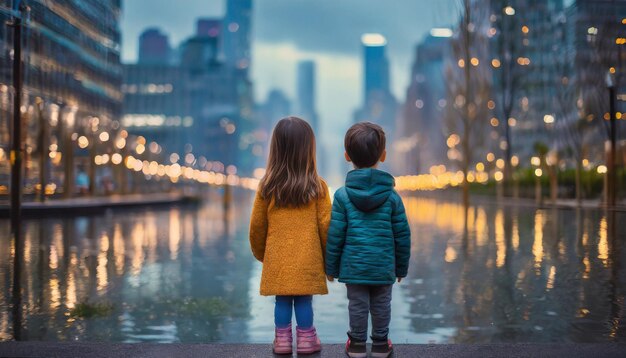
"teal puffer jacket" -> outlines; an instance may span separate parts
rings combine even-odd
[[[345,186],[337,190],[335,194],[326,248],[326,274],[338,278],[340,282],[351,284],[380,285],[394,284],[396,277],[406,277],[410,255],[410,231],[402,201],[400,197],[393,188],[395,184],[394,179],[390,174],[376,169],[368,168],[352,170],[348,173]]]

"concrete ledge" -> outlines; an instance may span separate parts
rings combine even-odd
[[[273,357],[270,344],[159,344],[85,343],[42,342],[1,342],[0,347],[0,357],[88,357],[92,358],[103,357]],[[586,357],[626,357],[626,343],[576,344],[523,344],[453,344],[431,345],[395,345],[394,357],[565,357],[569,358]],[[322,352],[307,357],[345,357],[344,345],[340,344],[324,345]]]
[[[197,202],[198,198],[175,193],[156,193],[154,194],[143,194],[115,195],[103,197],[89,197],[75,198],[63,200],[51,200],[44,202],[29,202],[23,203],[21,211],[23,216],[56,216],[81,215],[99,213],[111,208],[132,208],[140,206],[150,206],[167,205],[192,202]],[[8,205],[2,205],[0,208],[0,217],[8,217],[10,214],[10,209]]]

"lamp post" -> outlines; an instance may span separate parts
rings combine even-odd
[[[15,14],[10,25],[14,28],[13,45],[13,84],[14,90],[13,117],[10,154],[11,174],[10,205],[11,227],[11,231],[13,234],[19,225],[19,221],[21,209],[21,187],[22,179],[21,175],[23,150],[21,140],[21,116],[22,94],[22,58],[21,54],[22,46],[22,27],[25,7],[20,0],[14,0],[12,8]]]
[[[616,148],[616,124],[615,101],[615,93],[616,89],[615,80],[613,75],[610,70],[606,76],[606,84],[609,91],[610,133],[610,148],[607,160],[607,198],[606,205],[614,208],[616,200],[616,172],[615,168]]]
[[[13,75],[14,97],[13,117],[10,156],[11,174],[10,205],[10,219],[11,235],[15,248],[13,264],[12,305],[13,338],[18,341],[22,339],[21,281],[23,250],[20,219],[21,215],[22,158],[23,152],[21,137],[22,71],[22,58],[21,54],[22,44],[22,27],[27,8],[20,0],[14,0],[12,8],[14,14],[10,26],[14,27],[13,48]]]

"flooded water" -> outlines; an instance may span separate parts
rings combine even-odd
[[[242,192],[226,216],[217,197],[200,206],[111,212],[102,216],[24,221],[24,251],[19,310],[12,310],[13,252],[7,221],[0,224],[0,278],[0,339],[32,340],[146,342],[270,342],[273,338],[273,298],[258,296],[261,266],[250,254],[247,233],[251,195]],[[455,202],[406,196],[405,201],[413,236],[411,265],[407,279],[393,289],[391,336],[395,343],[566,342],[626,341],[625,325],[626,261],[626,213],[607,213],[597,210],[551,210],[483,204],[465,210]],[[348,319],[344,285],[332,283],[329,295],[314,297],[315,322],[323,342],[345,342]],[[87,304],[102,308],[90,319],[76,313]]]

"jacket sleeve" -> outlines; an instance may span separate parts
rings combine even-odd
[[[260,261],[263,262],[267,237],[268,220],[267,213],[268,204],[266,200],[262,198],[259,192],[257,191],[254,202],[250,222],[249,238],[252,252],[255,258]]]
[[[323,256],[326,253],[327,237],[329,227],[331,218],[331,206],[330,195],[326,183],[322,180],[322,188],[323,194],[318,198],[317,209],[317,216],[318,230]]]
[[[396,277],[405,277],[407,276],[411,247],[411,234],[402,199],[395,192],[395,203],[392,214],[392,226],[395,246],[396,266]]]
[[[346,237],[347,225],[347,216],[345,208],[338,197],[337,193],[335,193],[334,201],[332,206],[332,210],[330,224],[328,232],[326,251],[326,260],[325,264],[326,270],[326,274],[333,277],[339,277],[340,266],[341,258]]]

